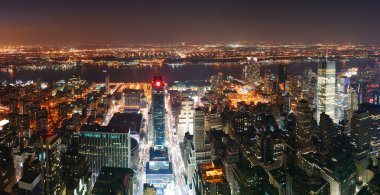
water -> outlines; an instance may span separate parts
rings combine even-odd
[[[111,67],[109,71],[111,82],[149,82],[153,75],[163,75],[166,81],[170,83],[175,81],[196,80],[203,80],[208,79],[219,72],[239,78],[241,77],[242,73],[243,65],[225,65],[186,65],[175,67],[167,65],[153,67],[123,68],[116,69]],[[6,80],[13,82],[17,80],[21,80],[24,81],[40,79],[45,82],[57,81],[62,79],[66,79],[76,74],[90,81],[97,82],[104,82],[104,74],[103,70],[107,67],[94,65],[85,65],[81,67],[67,70],[19,70],[11,72],[0,72],[0,81]],[[341,71],[342,68],[358,67],[363,70],[368,65],[373,66],[376,61],[369,59],[357,59],[346,62],[337,61],[337,72]],[[317,63],[294,62],[288,65],[288,73],[299,74],[303,74],[305,67],[311,67],[315,72],[317,69]],[[263,66],[262,71],[263,72],[267,69],[276,74],[278,69],[276,64],[272,65],[267,65]]]

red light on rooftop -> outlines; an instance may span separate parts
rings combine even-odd
[[[156,81],[156,86],[159,87],[161,86],[161,82],[160,81]]]

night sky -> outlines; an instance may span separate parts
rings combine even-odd
[[[86,43],[91,42],[110,43],[114,42],[129,43],[162,43],[184,41],[204,42],[209,41],[227,41],[231,42],[243,40],[256,41],[272,41],[332,42],[347,43],[380,44],[380,0],[374,0],[248,0],[244,1],[234,0],[179,0],[175,1],[159,0],[119,0],[115,1],[109,0],[46,0],[10,0],[0,2],[0,43],[53,43],[57,42],[70,43]]]

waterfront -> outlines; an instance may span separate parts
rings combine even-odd
[[[231,65],[227,64],[219,65],[194,65],[171,66],[167,65],[159,66],[150,66],[130,68],[109,68],[110,76],[112,82],[145,82],[150,80],[153,75],[164,75],[166,80],[170,83],[175,81],[196,80],[202,80],[209,79],[211,75],[221,72],[226,75],[230,75],[237,78],[241,78],[243,65]],[[51,71],[53,70],[17,70],[9,72],[4,71],[0,73],[0,81],[6,80],[13,82],[20,80],[24,81],[40,79],[45,82],[57,81],[62,79],[66,79],[74,75],[79,75],[87,80],[95,82],[104,82],[104,70],[108,68],[104,66],[90,65],[85,65],[83,66],[70,69]],[[345,68],[356,67],[362,69],[368,66],[372,66],[375,64],[375,60],[371,59],[356,59],[348,61],[337,61],[337,72],[338,72]],[[302,61],[288,64],[288,72],[294,74],[302,74],[306,67],[311,67],[315,73],[317,66],[317,62],[300,62]],[[277,64],[273,64],[271,65],[263,65],[261,70],[262,74],[266,69],[270,69],[273,73],[277,74]]]

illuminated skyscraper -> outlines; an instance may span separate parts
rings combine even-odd
[[[62,173],[61,156],[61,141],[58,135],[49,135],[51,134],[45,136],[41,136],[40,142],[41,150],[40,156],[40,160],[42,164],[42,176],[43,190],[44,194],[61,194],[65,191],[61,174]]]
[[[193,132],[193,128],[194,112],[194,107],[193,109],[194,104],[193,100],[191,98],[185,97],[187,98],[182,98],[180,114],[179,113],[177,128],[177,136],[180,142],[182,142],[185,135],[185,133],[189,132],[192,136]]]
[[[194,114],[194,148],[196,151],[200,151],[204,149],[205,147],[205,114],[203,109],[201,108],[196,108]]]
[[[350,79],[347,77],[342,75],[338,77],[337,83],[336,104],[336,115],[335,117],[337,121],[342,121],[340,120],[348,119],[348,100],[350,84]]]
[[[287,78],[287,66],[282,64],[280,64],[279,67],[278,78],[279,92],[281,93],[286,91],[286,87],[285,85]]]
[[[371,123],[368,112],[360,111],[361,110],[354,112],[353,117],[351,121],[351,130],[352,144],[354,145],[354,149],[353,154],[354,159],[360,160],[366,158],[367,158],[368,155],[370,151],[371,127],[370,129]]]
[[[318,101],[317,110],[317,121],[319,124],[319,118],[321,113],[324,112],[332,118],[334,119],[335,117],[335,97],[336,69],[336,65],[334,61],[327,61],[320,64],[319,63],[318,72],[318,81],[317,97]]]
[[[101,126],[91,125],[83,125],[80,130],[79,145],[81,154],[85,155],[89,163],[93,176],[94,182],[99,173],[100,169],[105,166],[112,167],[129,168],[131,165],[131,139],[129,130],[124,128],[120,129]]]
[[[152,102],[151,106],[152,118],[153,136],[154,142],[154,146],[164,147],[165,143],[165,99],[164,88],[164,84],[162,76],[155,76],[153,77],[152,86]]]
[[[12,149],[2,144],[0,146],[0,194],[7,194],[12,191],[12,187],[16,184],[15,170],[13,162]]]
[[[165,146],[165,99],[164,84],[162,76],[154,76],[152,83],[152,100],[151,109],[152,121],[153,139],[154,147],[150,148],[150,156],[149,160],[146,164],[146,179],[147,183],[154,185],[157,189],[157,194],[164,194],[167,189],[169,185],[173,183],[174,176],[173,173],[173,167],[171,161],[169,161],[169,157],[167,148]]]
[[[351,135],[353,147],[353,156],[356,168],[357,173],[360,181],[369,182],[367,169],[370,163],[368,157],[371,151],[371,135],[372,131],[371,126],[371,120],[369,116],[369,112],[360,110],[355,112],[354,113],[351,122]]]
[[[106,93],[109,94],[110,92],[110,78],[109,73],[110,72],[106,71],[105,82]]]
[[[245,66],[243,70],[243,78],[247,84],[252,85],[259,82],[260,80],[260,65],[257,61],[257,59],[253,58],[248,58],[247,61],[248,61],[248,65]]]
[[[299,148],[304,148],[312,145],[311,138],[311,136],[313,132],[314,125],[314,121],[313,117],[308,101],[304,100],[300,100],[298,103],[296,111],[296,143]]]

